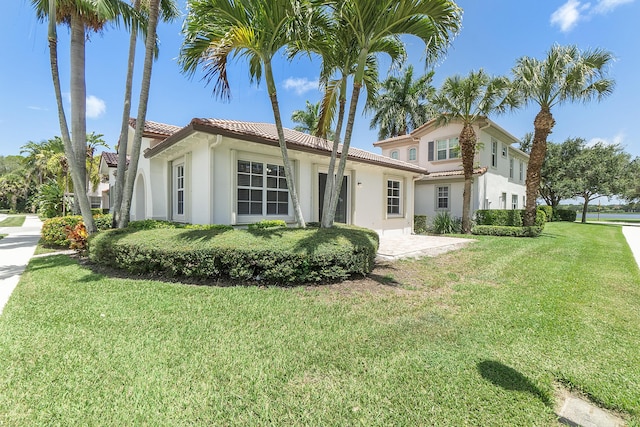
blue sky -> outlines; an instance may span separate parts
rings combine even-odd
[[[436,70],[434,83],[437,87],[448,76],[482,68],[492,74],[508,74],[517,58],[525,55],[541,58],[553,43],[578,45],[581,49],[602,48],[611,51],[616,59],[609,73],[617,82],[614,94],[600,103],[565,105],[553,111],[557,123],[549,140],[560,142],[569,137],[620,143],[634,156],[640,156],[640,110],[637,103],[640,98],[640,0],[544,0],[461,0],[457,3],[464,9],[463,28]],[[0,155],[19,154],[20,146],[29,141],[40,141],[60,134],[49,65],[46,24],[37,22],[29,0],[8,0],[0,17],[0,51],[3,57],[0,63]],[[229,65],[232,99],[228,104],[217,100],[197,75],[191,79],[181,73],[176,60],[182,40],[180,34],[182,18],[171,24],[160,24],[160,56],[154,67],[147,119],[182,126],[197,116],[252,121],[274,122],[264,84],[250,85],[246,63],[240,60]],[[87,46],[88,131],[102,133],[110,146],[115,147],[119,132],[128,45],[128,36],[123,28],[107,28],[102,34],[92,34]],[[320,61],[301,58],[288,62],[279,57],[274,65],[284,126],[293,127],[290,117],[293,110],[304,108],[306,99],[316,103],[321,94],[316,87]],[[492,118],[518,138],[531,131],[537,108],[532,107]],[[352,145],[375,152],[376,131],[369,129],[370,117],[358,115]],[[68,29],[59,26],[59,58],[63,92],[69,92]],[[423,46],[418,39],[406,38],[409,60],[419,72],[425,71]],[[381,74],[387,75],[389,62],[381,57]],[[182,10],[186,8],[186,1],[178,0]],[[141,66],[143,57],[140,53],[136,65]],[[137,106],[134,98],[133,116]]]

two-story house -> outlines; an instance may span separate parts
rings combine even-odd
[[[384,156],[404,161],[424,168],[429,172],[426,176],[416,181],[414,203],[416,215],[426,215],[431,219],[439,212],[445,211],[456,217],[462,217],[462,207],[464,180],[458,138],[462,128],[461,121],[455,121],[443,126],[437,126],[436,121],[431,120],[409,134],[388,139],[374,143],[375,147],[380,147]],[[526,170],[529,157],[526,153],[511,145],[519,140],[486,117],[473,126],[478,138],[472,191],[471,212],[481,209],[523,209],[525,205],[525,186]]]

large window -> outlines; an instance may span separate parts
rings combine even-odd
[[[401,215],[401,182],[397,180],[388,179],[387,182],[387,215]]]
[[[414,147],[413,147],[409,149],[408,153],[408,157],[409,161],[413,161],[417,160],[417,149]]]
[[[237,164],[237,215],[289,215],[289,194],[283,166],[258,162],[239,160]]]
[[[491,139],[491,166],[493,167],[497,167],[498,149],[498,143],[495,139]]]
[[[450,197],[450,186],[437,186],[436,189],[436,206],[438,210],[448,210],[450,207],[449,199]]]
[[[459,157],[459,144],[457,136],[456,138],[452,138],[441,140],[436,141],[437,149],[437,155],[436,159],[439,160],[453,159]]]

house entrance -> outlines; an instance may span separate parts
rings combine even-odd
[[[349,176],[344,176],[342,183],[342,186],[339,197],[334,221],[337,222],[346,224],[348,220],[348,206],[347,199],[349,184]],[[325,187],[328,175],[325,173],[319,173],[319,219],[322,220],[324,197]]]

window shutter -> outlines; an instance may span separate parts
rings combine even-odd
[[[428,161],[433,161],[434,159],[434,141],[429,141],[428,144]]]

